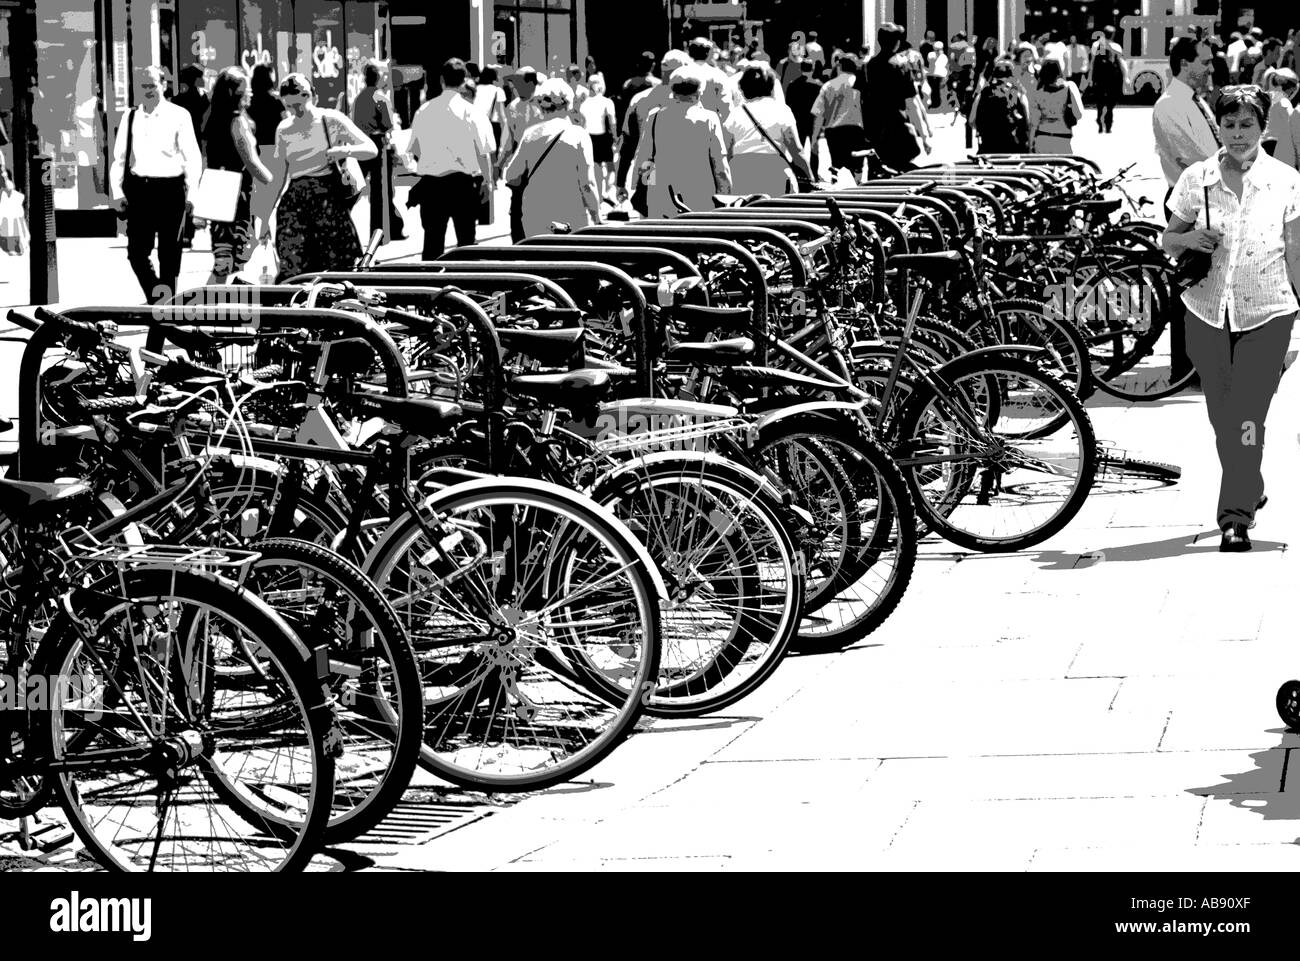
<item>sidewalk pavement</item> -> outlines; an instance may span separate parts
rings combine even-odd
[[[1286,770],[1300,736],[1285,733],[1272,704],[1279,683],[1300,674],[1292,605],[1300,560],[1287,544],[1300,530],[1300,503],[1289,482],[1300,465],[1300,375],[1291,374],[1274,404],[1265,467],[1273,495],[1259,522],[1252,554],[1220,555],[1213,514],[1219,474],[1212,434],[1198,392],[1143,406],[1100,399],[1089,407],[1099,435],[1136,456],[1181,464],[1184,478],[1170,487],[1102,480],[1072,525],[1039,549],[1011,555],[972,555],[929,538],[900,609],[866,641],[840,654],[789,657],[762,688],[721,717],[651,722],[581,781],[541,792],[424,845],[373,853],[378,869],[493,870],[1292,870],[1300,869],[1300,779]]]

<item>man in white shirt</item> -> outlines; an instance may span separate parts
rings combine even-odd
[[[824,72],[826,65],[826,55],[824,47],[819,42],[819,34],[816,30],[808,32],[805,50],[805,57],[813,63],[813,70],[814,76],[819,76]]]
[[[114,158],[110,171],[110,187],[117,211],[126,218],[128,260],[149,304],[165,303],[175,294],[180,268],[183,230],[190,197],[197,190],[203,163],[189,111],[162,98],[163,78],[158,67],[144,67],[138,75],[139,106],[130,111],[114,142]],[[151,257],[157,243],[159,271],[154,273]]]
[[[1231,74],[1235,76],[1238,70],[1239,58],[1246,48],[1247,44],[1241,32],[1233,31],[1230,35],[1230,41],[1225,50],[1225,55],[1228,61]]]
[[[440,71],[442,93],[419,108],[412,121],[409,152],[415,162],[415,171],[421,178],[412,192],[414,196],[407,204],[419,203],[424,231],[422,260],[435,260],[443,255],[448,221],[454,225],[458,246],[475,244],[479,205],[489,199],[493,178],[490,146],[474,116],[473,106],[466,95],[469,90],[467,69],[464,60],[453,58],[445,62]]]
[[[1219,148],[1218,128],[1208,105],[1202,97],[1206,91],[1212,64],[1212,49],[1208,43],[1189,37],[1180,37],[1171,45],[1170,62],[1173,79],[1154,107],[1152,119],[1156,149],[1170,192],[1185,168],[1214,154]]]
[[[854,152],[862,149],[867,145],[864,131],[861,94],[857,88],[858,78],[858,63],[852,55],[846,53],[837,63],[838,75],[823,85],[812,108],[813,127],[809,151],[816,153],[820,136],[825,133],[832,167],[850,169],[856,176],[862,171],[863,159],[852,156]]]
[[[1065,56],[1064,67],[1070,81],[1081,88],[1083,79],[1088,70],[1089,60],[1089,49],[1078,41],[1077,35],[1070,35],[1068,44],[1065,49]]]

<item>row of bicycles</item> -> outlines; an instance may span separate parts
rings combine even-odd
[[[418,768],[461,788],[494,793],[539,790],[587,772],[648,719],[720,712],[764,684],[790,651],[840,651],[880,628],[907,592],[922,537],[987,552],[1026,550],[1065,528],[1107,471],[1169,480],[1178,470],[1125,458],[1098,442],[1083,401],[1095,388],[1126,395],[1135,370],[1154,371],[1173,327],[1171,272],[1141,219],[1119,219],[1109,183],[1080,158],[992,157],[813,195],[717,199],[718,209],[569,231],[511,246],[459,248],[437,262],[373,265],[374,243],[355,270],[308,274],[281,285],[199,288],[160,308],[95,307],[10,313],[25,329],[16,448],[0,481],[0,673],[14,697],[0,700],[0,818],[20,821],[57,802],[90,857],[110,870],[328,870],[330,848],[365,837],[398,803]],[[1076,310],[1043,294],[1057,282],[1105,309]]]

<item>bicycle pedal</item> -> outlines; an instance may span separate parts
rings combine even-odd
[[[63,847],[72,842],[75,836],[73,831],[69,826],[53,822],[49,822],[40,828],[29,833],[28,838],[31,846],[47,853]]]

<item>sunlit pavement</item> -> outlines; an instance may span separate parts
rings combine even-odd
[[[1293,605],[1300,565],[1288,542],[1300,534],[1300,499],[1293,480],[1300,472],[1300,375],[1289,375],[1273,405],[1265,464],[1270,496],[1247,555],[1220,555],[1213,517],[1219,466],[1199,392],[1139,406],[1100,397],[1088,403],[1098,436],[1135,456],[1181,465],[1184,477],[1171,487],[1102,480],[1073,524],[1045,544],[1017,555],[974,555],[926,540],[908,594],[889,621],[857,647],[835,655],[790,657],[758,692],[717,717],[650,723],[580,781],[516,799],[445,793],[424,774],[408,797],[413,809],[441,803],[466,814],[423,844],[385,839],[340,853],[338,869],[435,870],[729,870],[770,869],[965,870],[1295,870],[1300,867],[1300,778],[1287,779],[1288,755],[1300,737],[1285,733],[1272,705],[1278,684],[1300,674]],[[1109,170],[1137,160],[1140,173],[1158,176],[1146,108],[1117,110],[1115,134],[1098,136],[1091,109],[1076,129],[1076,148]],[[962,155],[961,128],[936,115],[937,159]],[[1158,203],[1164,186],[1156,181],[1145,188]]]

